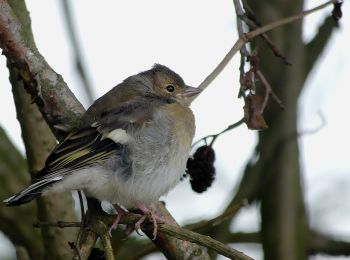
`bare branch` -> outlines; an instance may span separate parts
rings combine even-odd
[[[207,236],[204,236],[195,232],[182,228],[177,225],[159,224],[158,229],[157,237],[154,243],[157,245],[163,244],[161,247],[161,251],[164,246],[169,247],[169,243],[164,243],[165,235],[183,240],[198,244],[214,250],[223,255],[231,258],[232,259],[251,259],[251,258],[236,250],[223,244],[220,242]],[[35,225],[37,227],[42,226],[73,227],[80,227],[80,222],[65,222],[67,223],[61,222],[40,222]],[[140,215],[132,213],[130,213],[121,217],[120,224],[133,224],[139,219]],[[236,212],[241,205],[239,205],[230,209],[226,212],[220,216],[209,223],[211,225],[215,225],[221,219],[233,214]],[[152,221],[148,221],[143,228],[143,230],[148,236],[153,237],[152,230],[153,232]],[[110,216],[104,215],[101,220],[105,223],[112,224],[114,220],[114,216]],[[169,254],[169,250],[165,253]],[[185,252],[190,253],[189,250]],[[164,214],[162,216],[164,219]],[[101,215],[98,217],[101,218]],[[174,250],[175,248],[171,249]]]
[[[112,260],[116,259],[114,257],[113,250],[111,242],[111,238],[108,232],[108,228],[106,226],[106,229],[104,233],[100,235],[106,258],[106,260]]]
[[[60,75],[55,72],[47,63],[35,47],[26,40],[26,34],[21,23],[13,12],[8,2],[4,0],[0,0],[0,46],[6,56],[13,66],[17,68],[26,89],[31,95],[33,100],[38,106],[45,119],[53,129],[58,128],[67,132],[78,125],[80,122],[79,120],[84,111],[84,109],[67,86]],[[54,131],[58,134],[58,131]]]
[[[191,224],[185,226],[186,229],[194,230],[194,231],[209,227],[214,227],[221,223],[223,221],[228,219],[229,218],[233,218],[238,211],[244,206],[248,205],[248,200],[242,200],[242,202],[233,205],[226,209],[223,213],[216,217],[212,219],[205,221],[201,221],[197,223]]]
[[[231,259],[240,259],[244,260],[253,259],[238,251],[208,236],[205,236],[195,232],[188,230],[172,226],[166,225],[160,225],[159,228],[160,231],[181,239],[185,240],[202,245],[206,247],[214,250],[218,253]]]
[[[238,121],[228,126],[227,128],[216,134],[209,135],[202,138],[196,141],[192,146],[193,147],[197,145],[199,143],[203,141],[205,141],[209,138],[213,138],[209,145],[209,146],[213,146],[214,143],[219,136],[239,126],[244,123],[244,118],[243,118]]]
[[[329,40],[331,35],[335,28],[339,27],[338,26],[337,22],[334,21],[331,16],[328,16],[324,21],[322,25],[319,27],[318,32],[310,42],[305,45],[306,50],[305,53],[306,57],[304,73],[304,80],[305,80],[314,66],[314,65],[320,56],[320,55],[324,49]]]
[[[11,208],[0,206],[0,229],[12,242],[16,247],[21,248],[19,253],[22,254],[24,249],[27,251],[31,259],[43,259],[44,253],[44,247],[41,239],[41,235],[38,231],[31,229],[31,219],[36,219],[37,209],[36,204],[30,204],[25,207]],[[16,148],[11,142],[9,138],[0,126],[0,177],[1,181],[0,192],[0,198],[4,199],[15,193],[23,186],[30,182],[30,177],[27,171],[26,161]],[[26,215],[26,219],[22,217]]]
[[[263,112],[267,104],[268,98],[270,94],[274,100],[280,107],[280,109],[284,110],[284,106],[282,102],[275,93],[272,88],[270,84],[260,70],[257,70],[256,73],[259,78],[264,86],[265,86],[266,91],[265,92],[265,96],[264,103],[261,109],[261,113]]]
[[[74,60],[78,74],[82,83],[83,88],[90,103],[92,103],[94,100],[93,88],[92,87],[84,66],[84,61],[79,42],[75,28],[73,20],[73,16],[71,11],[71,7],[69,5],[69,1],[65,0],[63,0],[59,2],[61,2],[65,19],[64,19],[68,32],[69,38],[71,42],[73,57],[74,55]]]
[[[215,68],[204,80],[198,87],[199,89],[203,90],[207,88],[211,83],[221,72],[226,66],[235,54],[241,49],[243,45],[250,41],[257,36],[261,34],[281,26],[286,24],[291,23],[304,17],[305,16],[327,7],[329,5],[337,2],[337,0],[330,0],[325,3],[318,6],[312,9],[302,12],[299,14],[292,16],[270,23],[255,30],[247,33],[242,37],[241,37],[235,42],[233,46],[223,59]]]
[[[348,241],[343,241],[339,239],[333,238],[329,235],[322,234],[318,232],[312,230],[309,248],[309,253],[310,255],[317,254],[321,253],[335,256],[339,256],[341,255],[346,256],[350,256],[350,242]]]

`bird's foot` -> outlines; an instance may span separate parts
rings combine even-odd
[[[112,225],[109,229],[109,234],[111,237],[111,232],[116,229],[119,223],[122,216],[123,215],[127,214],[127,211],[126,211],[117,204],[113,204],[114,207],[117,213],[117,215]]]
[[[159,217],[155,214],[154,210],[148,208],[144,205],[139,205],[138,209],[141,211],[142,215],[142,216],[135,224],[135,231],[138,233],[136,234],[143,235],[140,233],[141,227],[149,215],[151,221],[153,225],[153,230],[152,234],[153,236],[152,240],[155,240],[156,238],[158,226],[158,223],[163,223],[164,221]]]

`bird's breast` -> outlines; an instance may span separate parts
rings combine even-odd
[[[158,200],[160,196],[164,195],[178,183],[181,177],[185,172],[186,163],[188,158],[194,133],[194,117],[190,109],[177,104],[169,104],[164,107],[155,113],[153,120],[144,126],[137,132],[132,133],[133,137],[130,143],[130,153],[132,164],[132,170],[127,178],[123,177],[123,187],[118,188],[123,190],[121,193],[128,193],[136,201],[149,202]],[[137,202],[129,202],[129,204],[137,204]]]

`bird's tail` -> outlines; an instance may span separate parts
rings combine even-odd
[[[41,196],[44,190],[49,187],[55,182],[59,180],[57,179],[42,179],[32,184],[18,193],[3,201],[7,207],[16,206],[30,202],[32,200],[37,197]]]

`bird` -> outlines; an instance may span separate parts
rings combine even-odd
[[[150,208],[152,203],[158,201],[161,196],[167,194],[180,180],[186,169],[186,165],[195,131],[195,120],[194,115],[189,106],[193,98],[200,93],[200,89],[186,85],[184,81],[176,72],[161,64],[155,64],[152,68],[127,78],[93,103],[87,110],[83,116],[80,125],[55,147],[46,160],[44,168],[37,173],[30,185],[10,198],[4,200],[5,205],[9,207],[27,203],[37,197],[59,192],[66,192],[74,190],[83,190],[86,196],[111,203],[117,211],[117,216],[111,228],[116,229],[122,215],[129,209],[139,209],[143,215],[135,225],[135,231],[139,229],[149,215],[154,225],[153,236],[157,231],[157,214]]]

